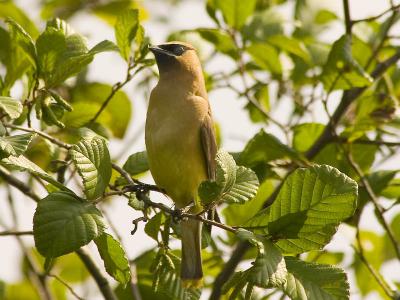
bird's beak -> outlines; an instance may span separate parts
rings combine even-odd
[[[161,47],[155,45],[151,45],[150,44],[149,49],[153,54],[157,56],[158,55],[165,55],[173,57],[176,56],[170,52],[166,50],[161,48]]]

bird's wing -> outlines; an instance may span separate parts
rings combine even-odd
[[[207,168],[208,179],[213,180],[215,179],[216,165],[215,158],[217,151],[217,147],[215,135],[214,127],[210,110],[203,122],[201,126],[201,140],[202,146]]]

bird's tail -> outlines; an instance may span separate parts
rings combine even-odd
[[[201,247],[201,222],[193,219],[189,219],[181,222],[182,253],[181,273],[181,277],[186,287],[200,287],[202,284],[203,271],[202,270]]]

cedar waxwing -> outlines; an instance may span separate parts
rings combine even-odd
[[[215,157],[217,149],[213,121],[200,62],[195,50],[191,45],[181,42],[170,42],[149,48],[155,55],[160,75],[158,83],[151,93],[147,115],[145,133],[145,139],[150,170],[157,185],[165,190],[168,196],[174,201],[177,208],[182,208],[194,203],[189,212],[198,214],[202,209],[197,193],[198,187],[203,180],[215,178]],[[202,281],[201,240],[201,223],[193,219],[180,221],[181,227],[182,251],[181,276],[186,286],[200,286]]]

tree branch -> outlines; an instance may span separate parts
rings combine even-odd
[[[11,174],[7,169],[2,166],[0,166],[0,177],[4,179],[7,183],[16,188],[36,202],[38,202],[42,199],[37,194],[32,191],[31,187],[26,184],[17,178],[11,175]]]

